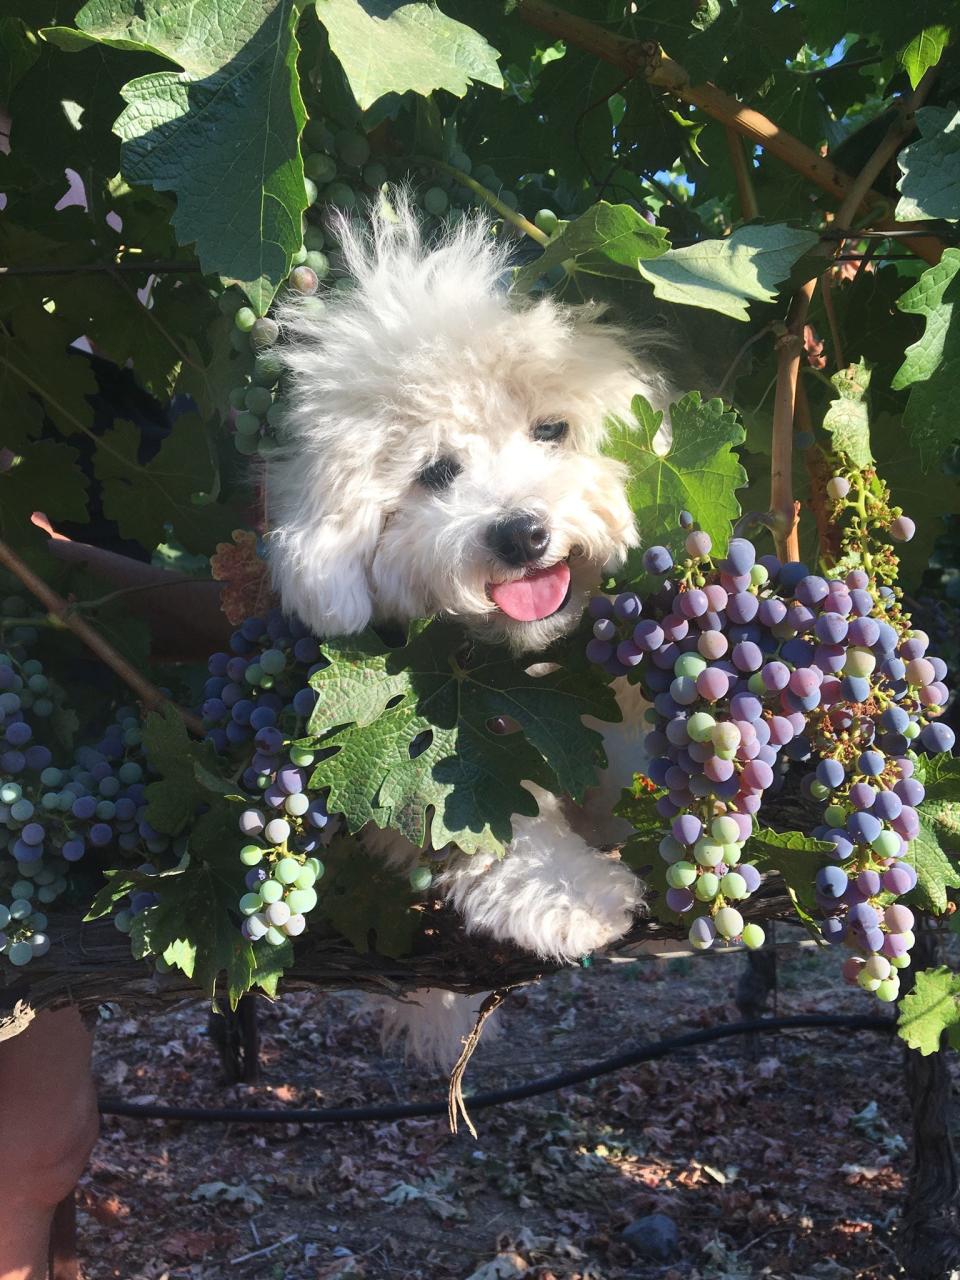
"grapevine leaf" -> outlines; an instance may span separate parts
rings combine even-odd
[[[779,832],[766,828],[754,832],[747,841],[744,852],[744,859],[755,863],[759,870],[775,871],[780,874],[799,913],[806,923],[820,915],[815,890],[815,876],[820,867],[833,850],[833,845],[795,831]]]
[[[725,239],[702,241],[696,244],[668,251],[651,262],[638,262],[639,273],[653,285],[655,295],[666,301],[710,309],[743,321],[748,319],[749,301],[771,302],[777,297],[775,287],[786,278],[795,262],[818,243],[817,234],[782,224],[744,226]]]
[[[114,126],[122,140],[121,169],[126,180],[175,193],[178,201],[173,220],[180,243],[194,243],[203,270],[243,284],[253,306],[264,313],[302,241],[301,220],[306,201],[298,139],[306,118],[296,75],[296,5],[290,0],[211,0],[199,5],[140,4],[140,0],[90,0],[76,16],[78,32],[55,29],[47,34],[70,48],[92,39],[121,49],[150,51],[178,65],[183,71],[158,71],[127,82],[121,93],[127,105]]]
[[[948,906],[947,888],[960,888],[960,875],[951,854],[956,858],[960,853],[960,805],[944,801],[923,802],[920,812],[919,835],[911,842],[908,860],[916,869],[918,881],[908,897],[922,910],[942,914]]]
[[[902,51],[900,58],[910,80],[911,87],[915,90],[925,71],[939,63],[941,56],[951,37],[951,27],[939,24],[922,29]]]
[[[934,800],[960,803],[960,758],[949,753],[939,753],[931,756],[923,756],[918,759],[915,774],[925,786],[925,802]]]
[[[158,780],[149,783],[146,788],[147,806],[147,819],[156,830],[175,836],[193,822],[198,806],[209,804],[211,796],[210,780],[218,775],[217,757],[211,743],[192,741],[182,720],[173,707],[168,705],[161,710],[148,713],[143,722],[143,749],[152,771],[159,775]]]
[[[170,524],[177,538],[191,549],[204,550],[243,521],[243,504],[198,502],[195,496],[209,491],[212,483],[212,464],[204,442],[202,425],[194,414],[180,415],[153,460],[143,465],[138,460],[140,433],[131,422],[122,421],[101,436],[93,465],[102,484],[104,511],[117,522],[122,534],[151,549],[166,540]]]
[[[641,548],[657,542],[678,551],[684,536],[677,523],[678,510],[688,509],[717,546],[725,546],[741,510],[734,491],[748,479],[733,448],[745,439],[736,414],[728,410],[719,398],[704,401],[693,391],[670,408],[671,436],[669,448],[661,453],[657,436],[664,418],[640,395],[633,400],[634,423],[614,422],[605,451],[628,466],[627,496],[637,520]],[[625,571],[627,579],[639,573],[641,551],[632,552]]]
[[[411,897],[409,887],[398,874],[381,860],[365,854],[354,839],[337,838],[328,848],[324,856],[325,867],[319,911],[361,954],[373,951],[393,958],[409,954],[414,937],[416,918],[410,910]]]
[[[925,470],[941,461],[944,452],[958,435],[955,405],[960,389],[960,306],[954,307],[960,300],[960,249],[946,249],[940,263],[924,272],[916,284],[901,297],[897,305],[901,311],[926,317],[926,326],[922,337],[905,351],[905,359],[892,382],[893,390],[911,388],[903,420],[913,446],[919,453]]]
[[[28,35],[27,29],[19,19],[13,16],[0,16],[0,103],[9,104],[14,87],[39,57],[38,43]]]
[[[942,967],[917,972],[914,987],[901,1001],[898,1022],[898,1033],[908,1046],[927,1056],[940,1050],[943,1033],[947,1032],[950,1042],[955,1048],[960,1042],[960,976]]]
[[[84,522],[87,518],[87,496],[88,480],[78,465],[79,455],[75,449],[56,441],[44,440],[30,445],[25,454],[17,457],[9,469],[0,471],[0,531],[4,538],[19,545],[24,531],[30,528],[31,515],[42,505],[45,514],[53,521],[73,521]]]
[[[540,256],[517,272],[514,285],[520,292],[528,292],[542,275],[563,264],[569,273],[573,270],[591,275],[636,279],[639,260],[661,256],[668,248],[665,230],[651,225],[631,206],[600,201],[560,230],[549,242]]]
[[[944,522],[957,503],[957,478],[941,466],[924,473],[919,455],[906,436],[900,417],[882,413],[874,419],[871,428],[871,440],[878,472],[890,488],[892,501],[917,521],[916,533],[908,543],[897,544],[896,551],[900,561],[900,582],[906,590],[920,583],[937,540],[944,531]]]
[[[952,104],[948,107],[929,106],[921,108],[915,113],[921,137],[898,154],[898,165],[903,173],[897,185],[901,195],[895,211],[896,220],[905,221],[942,218],[955,221],[960,215],[960,112]]]
[[[474,81],[500,89],[504,84],[497,64],[498,54],[476,30],[442,14],[433,3],[405,3],[401,0],[379,0],[375,5],[357,0],[318,0],[316,11],[328,34],[331,48],[341,64],[360,108],[366,110],[385,94],[412,91],[425,96],[440,88],[462,98]]]
[[[510,839],[512,814],[536,814],[537,804],[520,779],[578,798],[597,780],[597,766],[604,762],[600,735],[583,724],[585,714],[608,720],[619,718],[611,693],[597,680],[562,668],[536,678],[502,651],[464,644],[463,634],[451,625],[432,623],[402,649],[388,650],[370,635],[323,646],[331,664],[310,678],[320,697],[308,731],[315,736],[333,728],[320,744],[336,751],[317,765],[311,786],[330,789],[329,808],[343,812],[352,831],[369,822],[399,830],[418,846],[429,836],[435,849],[452,842],[471,853],[479,848],[498,850]],[[495,733],[488,725],[499,716],[518,724],[522,734]]]
[[[823,427],[832,433],[834,448],[847,457],[856,469],[863,470],[873,465],[870,443],[869,411],[866,399],[872,372],[864,360],[839,371],[829,379],[838,393],[838,398],[831,401],[823,420]]]
[[[24,305],[15,310],[9,322],[10,337],[0,331],[0,395],[4,408],[4,419],[0,431],[0,445],[17,449],[41,431],[43,413],[63,435],[89,430],[93,415],[88,397],[96,394],[97,386],[89,360],[81,353],[70,350],[71,333],[57,317],[49,315],[39,306]]]

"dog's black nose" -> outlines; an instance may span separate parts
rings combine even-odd
[[[539,559],[546,551],[550,538],[549,531],[540,518],[528,513],[519,513],[500,519],[490,526],[487,536],[488,544],[500,559],[508,564],[517,566]]]

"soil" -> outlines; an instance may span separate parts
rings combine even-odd
[[[882,1280],[901,1275],[894,1255],[909,1158],[900,1042],[869,1033],[816,1031],[720,1042],[605,1076],[561,1092],[476,1113],[479,1138],[449,1134],[445,1118],[344,1125],[203,1125],[108,1118],[78,1193],[80,1245],[86,1280],[641,1280],[750,1280],[754,1277]],[[293,995],[260,1004],[262,1084],[226,1086],[200,1001],[148,1019],[111,1006],[98,1032],[96,1066],[102,1095],[193,1106],[309,1107],[445,1099],[445,1079],[380,1051],[376,1015],[359,995]],[[467,1091],[526,1081],[618,1052],[631,1044],[738,1019],[733,999],[743,957],[707,955],[669,960],[597,961],[516,993],[498,1014],[499,1036],[485,1037],[468,1070]],[[841,984],[836,956],[790,945],[780,952],[776,1012],[883,1013],[872,997]],[[628,1223],[655,1212],[672,1218],[678,1236],[675,1256],[659,1260],[636,1253],[622,1233]]]

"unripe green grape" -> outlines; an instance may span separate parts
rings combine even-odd
[[[279,860],[273,870],[273,875],[280,883],[285,885],[292,884],[300,873],[301,865],[295,858],[285,857]]]
[[[741,940],[744,946],[751,950],[756,950],[763,946],[765,939],[765,933],[761,926],[751,922],[744,925],[741,935]]]
[[[429,867],[423,866],[417,866],[410,872],[409,879],[412,888],[417,892],[422,892],[428,889],[432,881],[432,873]]]
[[[236,328],[242,332],[249,332],[257,320],[257,316],[251,307],[244,305],[237,310],[234,316],[234,323]]]
[[[733,939],[741,936],[744,926],[743,918],[740,912],[730,907],[723,907],[716,914],[714,918],[714,924],[720,936],[727,939]]]
[[[424,194],[421,202],[428,213],[439,216],[446,212],[449,205],[448,195],[439,187],[431,187]]]
[[[378,162],[372,162],[365,165],[362,172],[362,178],[365,185],[374,189],[378,189],[384,185],[388,179],[388,175],[386,167],[382,164]]]
[[[742,856],[742,847],[739,843],[733,842],[723,844],[723,863],[728,866],[735,866],[739,863]]]
[[[258,865],[263,859],[264,851],[260,846],[253,844],[248,844],[243,846],[240,852],[240,859],[243,865],[250,867]]]
[[[719,891],[719,879],[714,872],[705,872],[699,876],[694,887],[694,895],[699,901],[709,902],[713,901]]]
[[[246,395],[249,388],[245,385],[233,388],[229,393],[228,400],[230,407],[238,411],[243,410],[246,406]]]
[[[370,146],[366,136],[350,131],[344,131],[337,135],[337,153],[344,162],[352,167],[359,168],[366,164],[370,156]]]
[[[258,892],[263,903],[268,904],[279,900],[283,897],[284,887],[280,882],[274,879],[268,879],[262,883]]]
[[[684,653],[674,663],[673,674],[678,677],[686,677],[695,680],[708,665],[705,659],[694,653]]]
[[[279,327],[276,321],[268,317],[262,317],[256,320],[250,331],[251,344],[258,349],[273,346],[279,338]]]
[[[895,831],[885,827],[871,843],[871,847],[880,857],[889,858],[896,856],[900,848],[900,838]]]
[[[766,691],[761,672],[752,673],[748,680],[748,690],[755,695],[764,695]]]
[[[697,869],[694,864],[686,860],[679,860],[668,866],[666,872],[666,881],[670,887],[679,889],[689,887],[697,878]]]
[[[756,563],[750,570],[751,585],[760,586],[766,583],[769,577],[769,573],[765,566]]]
[[[303,748],[295,746],[290,748],[289,755],[292,764],[302,767],[308,767],[315,761],[315,752]]]
[[[304,187],[307,207],[311,206],[316,203],[319,194],[319,190],[316,184],[310,178],[304,177]]]
[[[29,943],[24,941],[18,941],[11,944],[7,952],[7,957],[11,964],[19,967],[27,964],[33,958],[33,951]]]
[[[724,896],[734,900],[740,900],[748,895],[747,884],[743,876],[736,872],[732,871],[725,874],[720,881],[720,891]]]
[[[249,457],[258,453],[259,449],[259,438],[256,436],[247,436],[235,434],[233,438],[234,447],[237,452],[243,456]],[[263,783],[263,787],[269,785],[269,778]]]
[[[326,254],[318,249],[308,252],[306,261],[304,265],[314,272],[318,280],[323,280],[329,275],[330,269],[330,263]]]
[[[824,819],[826,823],[834,827],[841,827],[845,824],[847,816],[847,811],[845,807],[837,804],[832,804],[827,807],[824,814]]]
[[[293,883],[294,887],[298,889],[307,889],[312,888],[317,878],[313,868],[305,863],[300,869],[299,873]]]
[[[243,915],[251,915],[258,911],[262,905],[260,894],[251,892],[242,896],[239,902],[239,908]]]
[[[303,139],[307,146],[314,150],[332,150],[335,143],[335,136],[323,119],[312,119],[307,122],[303,132]]]
[[[248,411],[261,417],[266,414],[273,402],[273,397],[269,389],[258,385],[253,385],[247,391],[245,397],[245,407]]]
[[[912,720],[902,731],[903,736],[909,741],[916,739],[919,735],[921,731],[920,725]]]
[[[869,677],[876,668],[876,657],[869,649],[859,646],[852,646],[848,649],[843,670],[845,674],[857,677]]]
[[[825,800],[831,793],[831,788],[818,780],[809,784],[809,789],[811,797],[816,800],[821,801]]]
[[[243,436],[251,436],[258,434],[262,425],[261,420],[257,415],[249,411],[245,411],[237,415],[235,422],[235,426],[238,433]]]
[[[552,209],[544,208],[538,211],[534,218],[535,225],[548,236],[552,236],[557,231],[559,224],[559,220],[557,215]]]
[[[713,867],[723,861],[723,846],[717,841],[701,836],[694,845],[694,857],[698,864],[707,867]]]
[[[325,869],[324,865],[320,860],[315,857],[311,857],[306,860],[304,866],[308,866],[314,870],[316,879],[320,879],[324,875]]]
[[[890,958],[890,963],[893,969],[897,970],[909,967],[911,963],[911,956],[906,953],[902,955]]]
[[[287,796],[284,802],[284,809],[287,814],[297,817],[301,817],[307,812],[310,802],[309,798],[304,792],[300,792]]]
[[[716,722],[713,717],[704,711],[699,711],[692,714],[687,723],[687,731],[690,738],[696,742],[705,742],[709,739]]]
[[[740,828],[735,819],[728,815],[721,815],[712,820],[710,830],[714,839],[724,845],[739,842],[740,838]]]
[[[266,416],[266,420],[270,427],[275,429],[281,425],[285,414],[285,407],[282,401],[275,400]]]
[[[469,175],[472,169],[472,162],[468,154],[460,148],[455,148],[450,152],[449,159],[449,163],[454,167]]]
[[[271,925],[264,936],[267,943],[273,946],[281,946],[286,940],[286,934],[278,927]]]
[[[875,991],[876,996],[882,1001],[887,1002],[892,1002],[896,1000],[899,994],[900,988],[899,979],[895,973],[890,977],[880,982]]]
[[[865,991],[874,992],[879,988],[881,981],[880,979],[870,974],[865,965],[859,971],[857,975],[857,982]]]
[[[881,981],[886,979],[890,976],[891,970],[891,966],[889,960],[884,956],[877,954],[873,954],[866,959],[862,972],[867,973],[871,977]]]
[[[244,681],[254,687],[260,686],[264,673],[262,668],[258,662],[253,662],[248,665],[244,673]]]
[[[271,387],[276,384],[283,370],[283,363],[275,352],[265,351],[257,354],[254,361],[254,367],[252,375],[253,382],[258,386]]]
[[[313,910],[317,903],[318,899],[317,893],[313,887],[295,888],[288,892],[286,899],[287,904],[292,912],[303,915]]]
[[[307,156],[304,161],[304,170],[305,176],[316,184],[323,185],[333,180],[336,176],[337,168],[335,160],[330,156],[321,152],[316,152]]]
[[[234,351],[241,355],[249,355],[251,350],[248,332],[235,329],[230,333],[230,344]]]
[[[480,164],[473,173],[473,176],[477,182],[489,188],[495,189],[501,185],[499,178],[491,166],[486,164]]]
[[[291,261],[292,266],[300,265],[304,262],[307,251],[307,246],[304,244],[292,254]]]
[[[304,245],[308,251],[318,251],[324,249],[326,242],[322,229],[318,226],[311,224],[306,229],[304,233]],[[302,261],[306,261],[305,257]]]
[[[351,211],[356,207],[357,199],[355,192],[347,183],[337,180],[329,185],[325,190],[325,198],[329,204],[338,209],[345,211]]]
[[[116,929],[123,934],[129,933],[133,920],[133,915],[128,909],[122,909],[113,916],[113,922]]]

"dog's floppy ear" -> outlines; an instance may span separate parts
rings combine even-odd
[[[289,510],[285,501],[277,513],[278,520],[268,540],[272,580],[280,594],[284,612],[294,613],[318,636],[333,636],[358,632],[370,622],[373,610],[370,571],[381,527],[381,511],[369,503],[342,504],[309,511]]]

